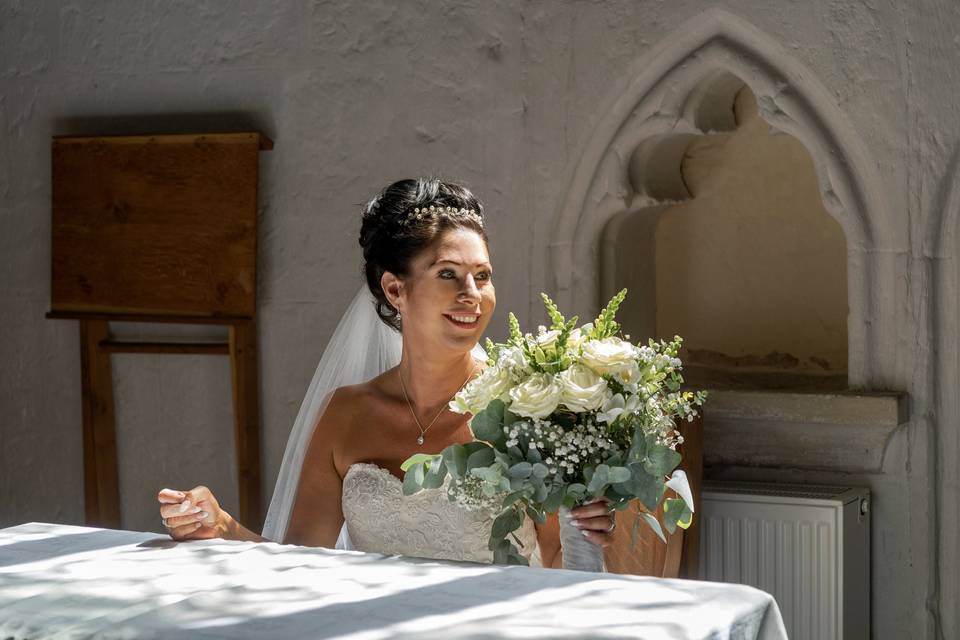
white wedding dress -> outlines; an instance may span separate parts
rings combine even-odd
[[[470,511],[448,500],[446,487],[424,490],[410,496],[404,496],[401,481],[386,469],[370,463],[355,463],[349,467],[342,484],[342,508],[345,520],[337,548],[437,559],[492,563],[492,552],[488,550],[488,542],[495,513],[486,511]],[[535,526],[528,517],[512,542],[532,566],[541,566]]]
[[[344,522],[335,548],[451,560],[492,562],[492,552],[488,550],[488,541],[495,513],[468,511],[448,499],[445,487],[422,491],[411,496],[404,496],[401,481],[387,470],[367,462],[351,465],[343,480],[341,497]],[[361,286],[330,339],[311,382],[290,435],[263,530],[264,537],[278,541],[284,539],[294,503],[304,456],[315,426],[335,390],[341,386],[355,384],[371,379],[400,363],[402,340],[400,334],[384,325],[376,315],[374,299],[365,286]],[[532,565],[540,564],[534,525],[528,518],[513,542]],[[477,345],[473,356],[480,361],[487,359],[483,349]]]

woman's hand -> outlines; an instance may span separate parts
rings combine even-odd
[[[216,499],[207,487],[199,486],[186,492],[163,488],[158,494],[161,518],[171,537],[176,540],[205,539],[227,537],[232,517],[221,509]]]
[[[615,513],[608,508],[609,500],[605,497],[601,497],[571,510],[571,515],[574,519],[570,521],[574,526],[581,530],[589,541],[602,547],[607,547],[613,543],[613,532],[616,526]]]

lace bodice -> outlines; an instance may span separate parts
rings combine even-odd
[[[354,547],[361,551],[463,561],[492,563],[492,552],[488,550],[488,541],[495,513],[467,510],[448,500],[446,487],[421,491],[411,496],[404,496],[401,481],[384,468],[370,463],[354,463],[347,471],[342,484],[342,506],[347,532]],[[522,528],[515,533],[524,547],[514,543],[534,566],[541,564],[536,546],[536,529],[528,517]]]

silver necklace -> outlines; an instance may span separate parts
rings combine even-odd
[[[424,437],[427,430],[433,426],[433,425],[446,409],[449,402],[445,403],[438,414],[434,418],[426,428],[423,427],[418,418],[410,401],[405,388],[402,375],[398,366],[398,376],[403,394],[406,402],[417,426],[420,430],[420,434],[417,439],[418,445],[423,445],[425,439]],[[457,391],[451,396],[450,401],[459,393],[475,373],[476,362],[467,378]]]

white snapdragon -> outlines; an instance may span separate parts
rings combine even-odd
[[[605,380],[587,367],[576,363],[558,375],[563,388],[560,402],[572,411],[577,412],[593,411],[600,408],[607,400],[611,393]]]
[[[543,373],[535,373],[528,377],[525,381],[509,390],[509,396],[511,400],[510,411],[519,416],[535,418],[544,418],[552,413],[558,406],[563,389],[563,387],[554,375]]]

